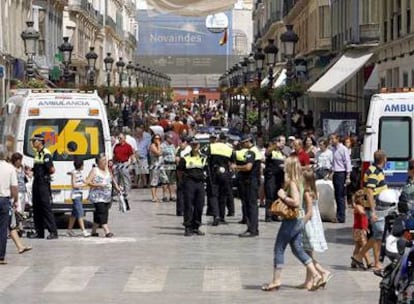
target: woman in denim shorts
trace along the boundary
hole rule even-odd
[[[77,236],[72,229],[77,218],[80,227],[82,231],[82,235],[85,237],[89,237],[90,233],[86,231],[83,218],[84,216],[84,212],[82,202],[83,196],[82,192],[82,188],[85,186],[82,172],[83,168],[83,160],[75,160],[74,163],[75,170],[69,173],[71,175],[72,193],[71,195],[73,204],[72,207],[72,212],[71,216],[69,220],[67,235],[71,237]]]

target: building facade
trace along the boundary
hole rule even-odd
[[[377,48],[378,58],[377,63],[379,83],[380,87],[396,88],[403,87],[414,87],[414,66],[413,57],[414,53],[413,49],[414,45],[414,0],[400,0],[396,1],[386,0],[381,0],[379,7],[380,11],[379,16],[379,23],[381,27],[381,45]]]

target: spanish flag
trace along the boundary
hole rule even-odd
[[[228,31],[226,28],[221,39],[220,38],[220,42],[219,42],[221,46],[225,45],[227,43],[228,35],[227,31]]]

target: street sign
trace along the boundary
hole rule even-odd
[[[5,67],[1,65],[0,66],[0,79],[4,78],[5,72]]]

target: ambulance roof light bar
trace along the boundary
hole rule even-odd
[[[402,88],[382,88],[380,89],[380,93],[399,93],[414,92],[414,88],[411,88],[406,87]]]
[[[74,93],[82,93],[93,94],[97,94],[97,91],[95,90],[87,90],[73,89],[69,89],[55,88],[53,89],[49,88],[47,89],[30,89],[30,92],[33,93]]]

